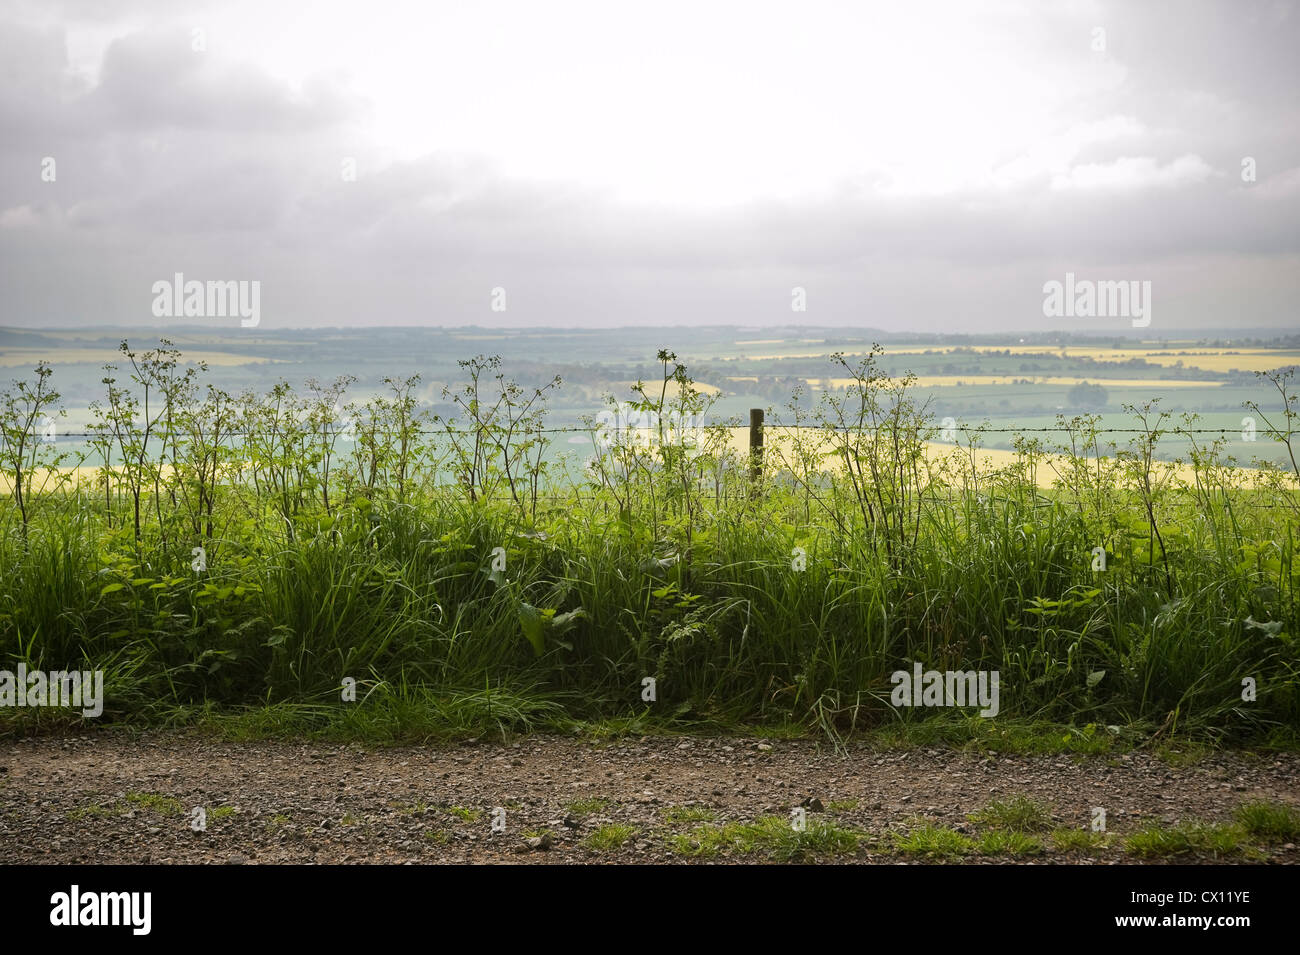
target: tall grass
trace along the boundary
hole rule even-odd
[[[495,402],[478,376],[462,395],[466,420],[433,421],[409,400],[414,378],[393,383],[394,397],[349,410],[357,435],[348,437],[323,409],[341,390],[300,402],[285,385],[266,395],[196,397],[196,387],[154,389],[178,404],[151,407],[147,422],[116,383],[106,425],[134,455],[129,467],[103,469],[100,486],[0,498],[0,667],[105,669],[107,719],[143,719],[181,707],[207,712],[262,705],[268,727],[289,711],[310,719],[350,707],[361,724],[371,702],[388,700],[389,724],[374,717],[376,734],[443,708],[491,712],[494,694],[505,726],[556,717],[657,716],[703,721],[818,725],[830,731],[952,717],[950,710],[890,706],[890,674],[918,661],[927,669],[1000,671],[1000,718],[1240,739],[1293,736],[1300,722],[1295,474],[1238,468],[1214,447],[1196,449],[1190,481],[1162,468],[1152,453],[1154,425],[1133,453],[1088,457],[1087,420],[1056,450],[1022,442],[1015,466],[996,472],[971,470],[969,446],[942,460],[924,454],[932,423],[901,383],[884,380],[868,361],[850,372],[858,383],[803,420],[795,441],[772,445],[759,483],[720,427],[665,429],[663,421],[702,420],[708,406],[670,353],[662,353],[665,388],[641,387],[641,427],[600,435],[599,456],[581,477],[550,470],[544,401],[554,381],[528,391],[501,376]],[[1049,489],[1035,481],[1051,450],[1060,479]],[[178,358],[168,352],[155,373],[175,378]],[[474,377],[498,365],[479,359],[466,366]],[[10,393],[5,434],[20,422]],[[31,441],[23,441],[23,468],[32,472]],[[342,699],[346,680],[355,680],[356,703]]]

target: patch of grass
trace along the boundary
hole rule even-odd
[[[683,824],[707,822],[712,822],[716,820],[716,814],[713,810],[706,807],[694,806],[672,806],[661,809],[661,815],[665,822],[672,824]]]
[[[523,839],[540,838],[549,838],[552,843],[556,840],[556,834],[553,830],[547,829],[532,829],[522,832]]]
[[[67,817],[71,820],[76,821],[89,818],[115,818],[125,815],[129,810],[125,804],[118,802],[107,805],[94,804],[74,809],[67,813]]]
[[[273,827],[278,827],[286,825],[291,821],[289,816],[282,814],[277,814],[270,819],[268,824]]]
[[[1124,848],[1130,853],[1147,858],[1173,856],[1194,853],[1206,853],[1216,856],[1235,856],[1258,857],[1259,853],[1243,843],[1244,832],[1239,826],[1194,822],[1182,822],[1173,827],[1150,825],[1130,835],[1124,842]]]
[[[447,845],[451,840],[451,835],[448,831],[440,829],[429,829],[424,832],[424,838],[438,845]]]
[[[179,800],[174,798],[155,793],[145,793],[129,792],[126,799],[132,803],[165,816],[175,816],[182,814],[183,808]]]
[[[345,826],[350,826],[357,825],[362,820],[350,813],[345,813],[340,821],[340,825]]]
[[[1008,800],[995,800],[988,803],[983,809],[968,815],[969,820],[987,829],[1029,833],[1050,831],[1053,827],[1049,809],[1041,804],[1023,795],[1017,795]]]
[[[789,820],[779,817],[763,817],[752,823],[731,822],[721,826],[700,826],[688,834],[675,836],[669,843],[673,851],[682,855],[706,857],[729,851],[744,855],[761,853],[777,861],[790,861],[807,858],[833,857],[853,852],[863,837],[861,833],[845,829],[827,821],[810,821],[804,831],[795,831]]]
[[[978,853],[985,855],[1007,855],[1018,857],[1038,855],[1044,852],[1044,847],[1041,841],[1033,836],[1017,830],[1001,829],[983,833],[978,840]]]
[[[826,805],[827,810],[831,812],[850,812],[856,810],[859,805],[859,800],[855,799],[847,799],[843,800],[831,800]]]
[[[207,815],[208,821],[219,821],[234,815],[236,811],[235,807],[229,806],[218,806],[208,811]]]
[[[1269,843],[1282,843],[1296,841],[1300,836],[1300,812],[1287,804],[1265,801],[1254,801],[1239,806],[1235,813],[1238,824],[1248,834]]]
[[[599,851],[607,851],[619,848],[632,839],[639,831],[635,826],[621,824],[605,824],[589,835],[584,841],[588,848]]]
[[[887,749],[910,749],[937,746],[959,748],[979,752],[1030,755],[1097,755],[1130,750],[1143,740],[1145,727],[1099,727],[1091,724],[1083,728],[1043,721],[1011,720],[990,720],[945,713],[927,717],[922,721],[887,724],[870,730],[865,734],[875,745]]]
[[[1052,844],[1061,851],[1091,851],[1106,847],[1110,844],[1110,839],[1105,833],[1082,829],[1057,828],[1051,834]]]
[[[969,837],[952,829],[927,823],[909,829],[906,833],[896,832],[890,833],[896,850],[908,855],[930,858],[949,859],[971,854],[976,851],[976,843]]]
[[[482,815],[482,810],[477,808],[472,808],[457,806],[446,807],[444,811],[448,814],[459,820],[467,822],[475,822],[479,820]]]
[[[601,811],[611,804],[610,800],[598,797],[591,797],[573,801],[565,807],[568,812],[576,816],[587,816]]]

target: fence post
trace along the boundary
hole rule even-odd
[[[763,450],[764,436],[763,432],[764,410],[760,408],[750,409],[750,432],[749,437],[750,459],[750,476],[756,490],[762,476]]]

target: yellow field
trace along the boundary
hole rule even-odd
[[[716,386],[699,382],[695,382],[693,386],[699,393],[709,395],[716,395],[721,393],[721,389]],[[657,400],[663,386],[660,382],[649,381],[645,383],[645,393]],[[671,400],[677,397],[680,391],[679,387],[675,381],[669,381],[665,392],[666,400]],[[636,382],[630,381],[617,383],[629,393]]]
[[[121,365],[127,360],[118,350],[107,348],[61,348],[52,354],[49,348],[6,348],[0,355],[0,367],[34,366],[41,360],[54,364],[88,363]],[[212,351],[189,351],[184,353],[185,360],[195,362],[203,361],[212,366],[235,366],[263,362],[283,362],[287,359],[273,359]]]
[[[218,333],[204,334],[178,333],[171,330],[158,329],[158,337],[167,339],[177,346],[196,345],[216,345],[231,344],[232,336]],[[12,331],[37,335],[46,338],[73,341],[83,341],[93,329],[69,330],[57,330],[13,329]],[[296,344],[292,339],[279,339],[257,338],[258,344]]]
[[[1184,367],[1216,371],[1264,371],[1291,364],[1300,364],[1300,350],[1137,347],[1118,349],[1112,347],[1031,345],[1012,346],[970,346],[971,350],[983,353],[1001,353],[1009,351],[1012,356],[1059,355],[1066,357],[1087,358],[1099,361],[1126,361],[1137,358],[1164,368],[1182,362]],[[728,356],[752,359],[786,359],[823,357],[838,349],[848,356],[865,355],[871,350],[867,347],[856,348],[786,349],[771,353],[761,351],[757,354]],[[886,357],[923,354],[940,355],[953,353],[954,349],[914,344],[904,344],[885,347]],[[782,340],[748,340],[734,342],[736,346],[781,345]],[[1189,386],[1214,384],[1209,382],[1188,382]],[[1070,379],[1056,379],[1051,383],[1072,383]],[[1162,385],[1177,386],[1170,382],[1161,382]],[[798,340],[800,345],[808,340]]]
[[[1241,370],[1245,371],[1268,370],[1281,366],[1300,363],[1300,351],[1289,351],[1273,349],[1242,349],[1183,348],[1179,349],[1155,348],[1134,348],[1122,349],[1076,346],[1063,348],[1049,345],[1031,346],[1010,346],[1011,356],[1049,354],[1093,359],[1099,361],[1127,361],[1136,357],[1160,366],[1172,366],[1181,361],[1184,367],[1216,371]],[[926,349],[918,346],[906,346],[901,349],[887,349],[889,355],[920,354]],[[991,346],[972,346],[973,350],[983,353],[1007,351],[1007,347]],[[948,353],[953,349],[943,349],[941,353]]]
[[[86,493],[103,493],[96,489],[97,466],[61,467],[55,476],[40,471],[36,477],[36,492],[57,490],[59,475],[70,476],[69,490],[79,487]],[[765,451],[766,465],[769,471],[781,468],[790,454],[790,431],[769,426],[765,432]],[[976,463],[980,474],[1008,467],[1016,462],[1015,452],[998,449],[981,449],[976,454]],[[936,464],[945,459],[958,459],[961,470],[968,471],[970,467],[968,453],[950,444],[928,442],[926,446],[928,459]],[[746,426],[730,430],[730,449],[742,457],[748,454],[749,431]],[[1044,459],[1038,471],[1038,486],[1050,488],[1057,475],[1048,462],[1063,466],[1064,461],[1057,456]],[[1176,467],[1177,477],[1190,482],[1193,478],[1193,471],[1189,464]],[[5,475],[0,475],[0,495],[12,494],[12,484]],[[658,434],[650,429],[638,429],[648,444]],[[1156,467],[1161,473],[1175,470],[1173,464],[1157,462]],[[842,466],[834,457],[824,460],[827,468],[835,470]],[[829,442],[824,449],[830,450]]]
[[[81,485],[83,488],[92,489],[94,485],[99,468],[94,466],[83,466],[79,467],[64,467],[56,469],[56,473],[50,473],[44,470],[39,471],[32,477],[27,478],[29,492],[37,493],[58,489],[60,477],[67,476],[71,477],[71,486]],[[10,495],[13,490],[13,483],[7,474],[0,474],[0,494]]]
[[[1222,381],[1202,381],[1178,379],[1169,380],[1161,379],[1094,378],[1067,376],[1035,376],[1026,374],[1009,376],[991,375],[917,376],[917,387],[940,387],[962,385],[970,386],[985,385],[1011,385],[1018,380],[1029,380],[1032,384],[1047,385],[1075,385],[1086,382],[1111,388],[1138,387],[1152,388],[1201,387],[1215,387],[1223,385]],[[842,388],[857,383],[855,378],[813,378],[807,381],[813,386],[829,380],[833,388]]]

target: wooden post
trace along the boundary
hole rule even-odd
[[[760,408],[755,408],[750,410],[750,433],[749,437],[750,457],[750,474],[752,482],[757,486],[762,477],[763,449],[764,437],[763,433],[764,411]]]

